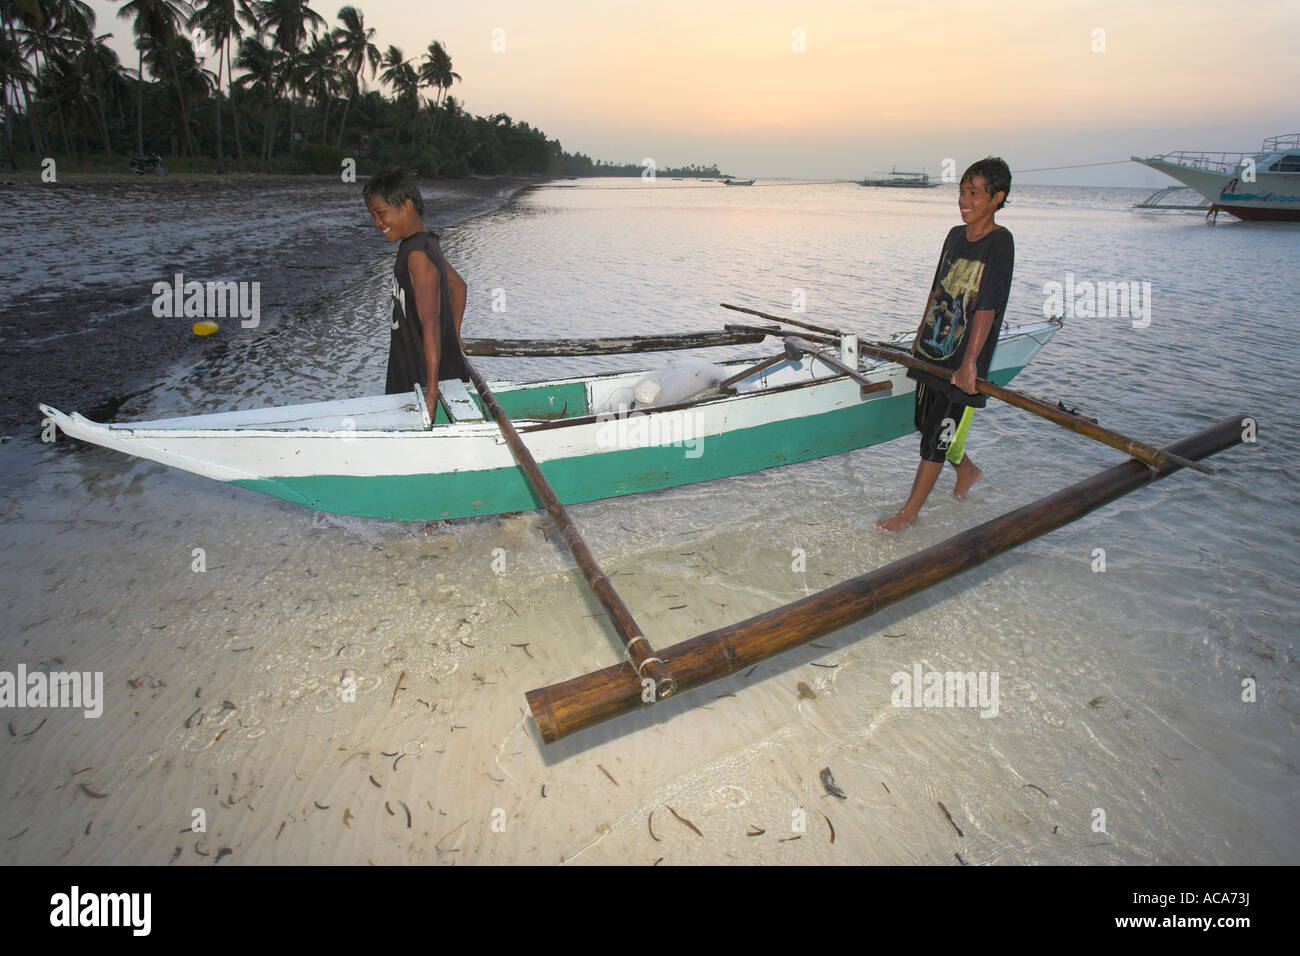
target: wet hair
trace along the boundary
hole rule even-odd
[[[1011,188],[1011,173],[1008,166],[1002,158],[990,156],[974,163],[966,169],[960,181],[963,185],[977,176],[983,177],[986,192],[990,197],[1000,191],[1008,195]],[[1003,200],[996,209],[1001,209],[1006,203],[1006,195]]]
[[[423,215],[423,201],[418,184],[411,173],[403,169],[391,169],[379,172],[369,180],[363,190],[363,200],[367,202],[377,195],[390,205],[396,207],[401,207],[407,199],[412,200],[416,214]]]

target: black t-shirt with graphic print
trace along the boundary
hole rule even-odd
[[[390,349],[387,373],[386,394],[410,392],[416,384],[427,387],[428,380],[423,343],[423,331],[408,265],[409,254],[417,250],[425,252],[437,269],[440,293],[440,347],[438,377],[440,381],[452,378],[467,379],[468,374],[454,322],[449,290],[448,267],[435,233],[424,231],[405,238],[400,243],[393,272],[392,292],[393,302]]]
[[[1014,244],[1010,231],[1000,226],[979,240],[968,241],[964,224],[953,228],[946,237],[932,286],[933,297],[916,344],[917,357],[946,368],[958,369],[964,360],[976,310],[992,309],[995,313],[989,334],[976,361],[976,377],[985,379],[1000,332],[1008,298],[1014,263]],[[987,397],[981,394],[970,395],[949,383],[910,369],[907,376],[924,383],[958,404],[984,408]]]

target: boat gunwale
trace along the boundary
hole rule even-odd
[[[459,438],[500,437],[500,429],[492,422],[451,422],[427,428],[329,430],[305,428],[137,428],[128,423],[96,423],[77,412],[65,413],[41,402],[40,411],[55,419],[68,434],[60,418],[79,430],[101,435],[115,435],[127,440],[181,438],[318,438],[332,440],[372,438]],[[847,376],[842,372],[826,376],[732,394],[719,393],[681,403],[630,411],[645,416],[674,413],[685,409],[724,404],[828,384],[837,384]],[[626,416],[614,411],[552,420],[525,418],[513,419],[522,434],[613,421]],[[596,380],[620,377],[651,370],[642,369],[605,372],[583,376],[533,382],[504,381],[488,384],[495,390],[505,391],[589,383]],[[1058,330],[1063,323],[1055,318],[1024,325],[1004,327],[999,337],[999,345],[1026,336],[1043,345],[1034,333],[1045,329]],[[895,377],[898,372],[906,373],[903,365],[884,359],[879,359],[862,369],[863,375],[882,374],[882,380]],[[741,365],[755,360],[753,356],[719,361],[718,366]],[[892,396],[893,389],[862,397],[863,402]],[[327,404],[344,399],[304,405]],[[898,344],[908,341],[905,335]]]
[[[314,437],[335,440],[371,437],[412,438],[442,437],[451,438],[500,437],[500,430],[492,421],[442,423],[428,429],[368,429],[329,430],[302,428],[291,429],[241,428],[201,429],[190,428],[134,429],[129,426],[94,422],[75,412],[65,416],[81,426],[134,439],[153,439],[170,437],[193,438],[198,437],[211,438]],[[826,376],[733,394],[719,393],[680,403],[643,409],[632,409],[629,413],[607,412],[550,420],[531,418],[511,419],[521,434],[618,420],[633,414],[645,416],[756,398],[838,382],[847,377],[843,372]],[[883,391],[869,397],[888,397]],[[894,374],[888,371],[882,378],[888,379]],[[882,362],[885,367],[896,363]]]
[[[550,379],[524,382],[508,379],[489,381],[489,386],[495,393],[527,388],[580,384],[657,370],[663,366],[653,368],[604,371],[558,379]],[[1046,329],[1059,330],[1064,323],[1058,318],[1045,318],[1034,322],[1012,326],[1003,326],[999,338],[999,345],[1005,341]],[[743,356],[734,358],[721,359],[712,364],[723,365],[739,365],[758,360],[761,356]],[[914,331],[909,330],[894,342],[888,339],[869,339],[869,341],[881,341],[900,348],[914,336]],[[880,358],[874,365],[866,365],[862,371],[873,371],[881,365],[898,364]],[[780,339],[791,333],[774,332],[773,337]],[[585,358],[600,357],[584,355],[577,357]],[[859,333],[858,338],[869,338]]]

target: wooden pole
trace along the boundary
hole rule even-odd
[[[725,303],[720,303],[723,308],[791,325],[808,330],[837,338],[843,335],[842,331],[835,329],[817,325],[800,320],[783,318],[763,312]]]
[[[515,356],[598,355],[691,349],[755,343],[761,341],[766,334],[757,330],[745,332],[709,331],[701,332],[585,339],[568,338],[552,339],[464,339],[463,352],[468,355],[495,356]]]
[[[766,358],[752,366],[734,374],[718,384],[716,388],[720,391],[726,391],[739,382],[786,360],[787,356],[784,352],[777,355]]]
[[[726,323],[723,328],[730,332],[759,334],[776,338],[784,338],[790,334],[790,330],[774,326],[766,327],[732,323]],[[833,336],[814,333],[805,333],[804,337],[810,340],[822,342],[828,345],[838,345],[841,339]]]
[[[811,353],[820,361],[858,382],[861,387],[861,394],[887,390],[893,386],[888,380],[881,382],[873,382],[858,371],[841,361],[837,356],[829,355],[819,350],[806,340],[796,336],[791,336],[784,339],[787,355],[793,359],[799,359],[805,351]]]
[[[634,673],[638,675],[638,687],[647,690],[641,680],[653,681],[654,696],[657,700],[670,696],[677,690],[676,682],[648,642],[626,606],[611,584],[587,546],[567,511],[554,492],[537,463],[485,381],[467,359],[465,365],[479,394],[501,431],[525,477],[559,529],[564,541],[597,598],[608,613],[611,621],[624,644]]]
[[[994,397],[1006,403],[1027,411],[1128,454],[1153,468],[1158,468],[1167,460],[1174,460],[1153,446],[1106,428],[1087,418],[1075,415],[1028,395],[977,379],[977,391]],[[945,381],[951,381],[952,371],[921,360],[905,350],[893,348],[883,348],[859,336],[859,351],[904,365]],[[820,332],[838,334],[824,327],[724,303],[721,307]],[[1213,468],[1182,458],[1177,464],[1205,474],[1213,474]]]
[[[1206,474],[1213,474],[1213,469],[1190,460],[1178,458],[1171,453],[1099,425],[1091,420],[1073,414],[1034,397],[977,378],[976,385],[977,391],[1056,423],[1069,430],[1107,445],[1123,452],[1153,468],[1159,468],[1167,461],[1174,461],[1179,465]],[[860,352],[901,364],[945,381],[951,381],[953,371],[920,359],[901,349],[879,347],[858,340]]]
[[[1132,491],[1179,469],[1172,458],[1154,472],[1132,458],[1081,482],[884,567],[740,623],[718,629],[659,651],[684,690],[721,678],[808,641],[851,624],[928,587],[1071,522]],[[641,703],[641,687],[634,668],[625,663],[526,693],[527,701],[544,741],[548,743],[637,708]],[[1207,457],[1241,442],[1244,416],[1235,416],[1180,440],[1167,449],[1189,458]]]

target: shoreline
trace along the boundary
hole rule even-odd
[[[1294,629],[1300,594],[1284,570],[1295,566],[1300,517],[1287,501],[1291,425],[1261,421],[1261,441],[1225,460],[1213,488],[1191,477],[1155,485],[867,619],[717,683],[543,747],[523,694],[619,661],[622,647],[543,511],[413,525],[327,515],[151,462],[68,441],[9,443],[1,561],[7,622],[0,671],[102,673],[103,715],[35,706],[5,709],[3,859],[7,864],[648,864],[763,863],[1018,864],[1284,863],[1300,858],[1294,782]],[[994,406],[978,417],[975,454],[988,475],[962,504],[940,491],[907,536],[879,536],[870,523],[895,509],[917,458],[913,440],[704,483],[573,506],[585,540],[656,648],[747,619],[944,540],[1097,469],[1117,454]],[[657,208],[640,192],[547,193],[472,222],[448,237],[485,289],[508,276],[512,310],[489,320],[501,336],[532,326],[576,336],[595,320],[605,334],[694,328],[699,316],[680,304],[720,302],[791,236],[818,235],[827,253],[793,271],[821,315],[885,316],[915,306],[909,289],[952,211],[935,204],[870,201],[848,189],[795,218],[780,203],[755,217],[734,190],[720,197],[741,215],[720,217],[712,199]],[[1021,251],[1030,294],[1082,232],[1114,231],[1113,242],[1079,250],[1078,276],[1151,274],[1184,310],[1145,332],[1115,321],[1076,322],[1016,382],[1028,391],[1086,403],[1087,413],[1156,438],[1186,434],[1229,402],[1246,413],[1267,404],[1268,360],[1250,343],[1290,339],[1268,293],[1290,250],[1274,233],[1125,217],[1118,207],[1062,195],[1066,211],[1025,214],[1040,236]],[[140,419],[360,394],[382,375],[381,337],[393,251],[347,199],[337,221],[369,236],[348,253],[365,268],[266,331],[231,331],[228,350],[120,413]],[[967,707],[894,704],[892,674],[910,675],[922,671],[998,674],[997,717]],[[1217,314],[1212,264],[1227,258],[1244,263],[1239,290],[1221,306],[1248,316],[1247,334]],[[289,228],[298,187],[258,202],[269,222]],[[262,242],[261,254],[305,262],[318,247],[296,252]],[[760,269],[750,283],[782,294],[784,276]],[[676,296],[665,304],[658,264],[671,263]],[[1257,704],[1240,697],[1247,674],[1264,690]],[[537,361],[533,368],[568,374],[579,362]],[[37,277],[15,260],[14,290]],[[1097,807],[1113,822],[1111,836],[1095,829]],[[824,789],[827,769],[846,800]]]
[[[0,189],[0,201],[16,223],[0,241],[0,259],[14,264],[0,318],[0,429],[13,436],[39,426],[38,401],[73,408],[94,419],[107,422],[128,399],[157,387],[184,365],[200,366],[229,346],[229,337],[247,332],[234,317],[219,322],[219,333],[203,338],[192,333],[193,318],[156,318],[152,286],[178,274],[200,280],[244,280],[259,284],[259,328],[263,330],[362,271],[381,253],[360,198],[361,182],[341,185],[337,177],[246,174],[190,174],[149,177],[112,173],[67,173],[55,184],[40,184],[38,170],[32,181]],[[421,181],[429,227],[440,231],[498,209],[518,192],[550,180],[513,176]]]

